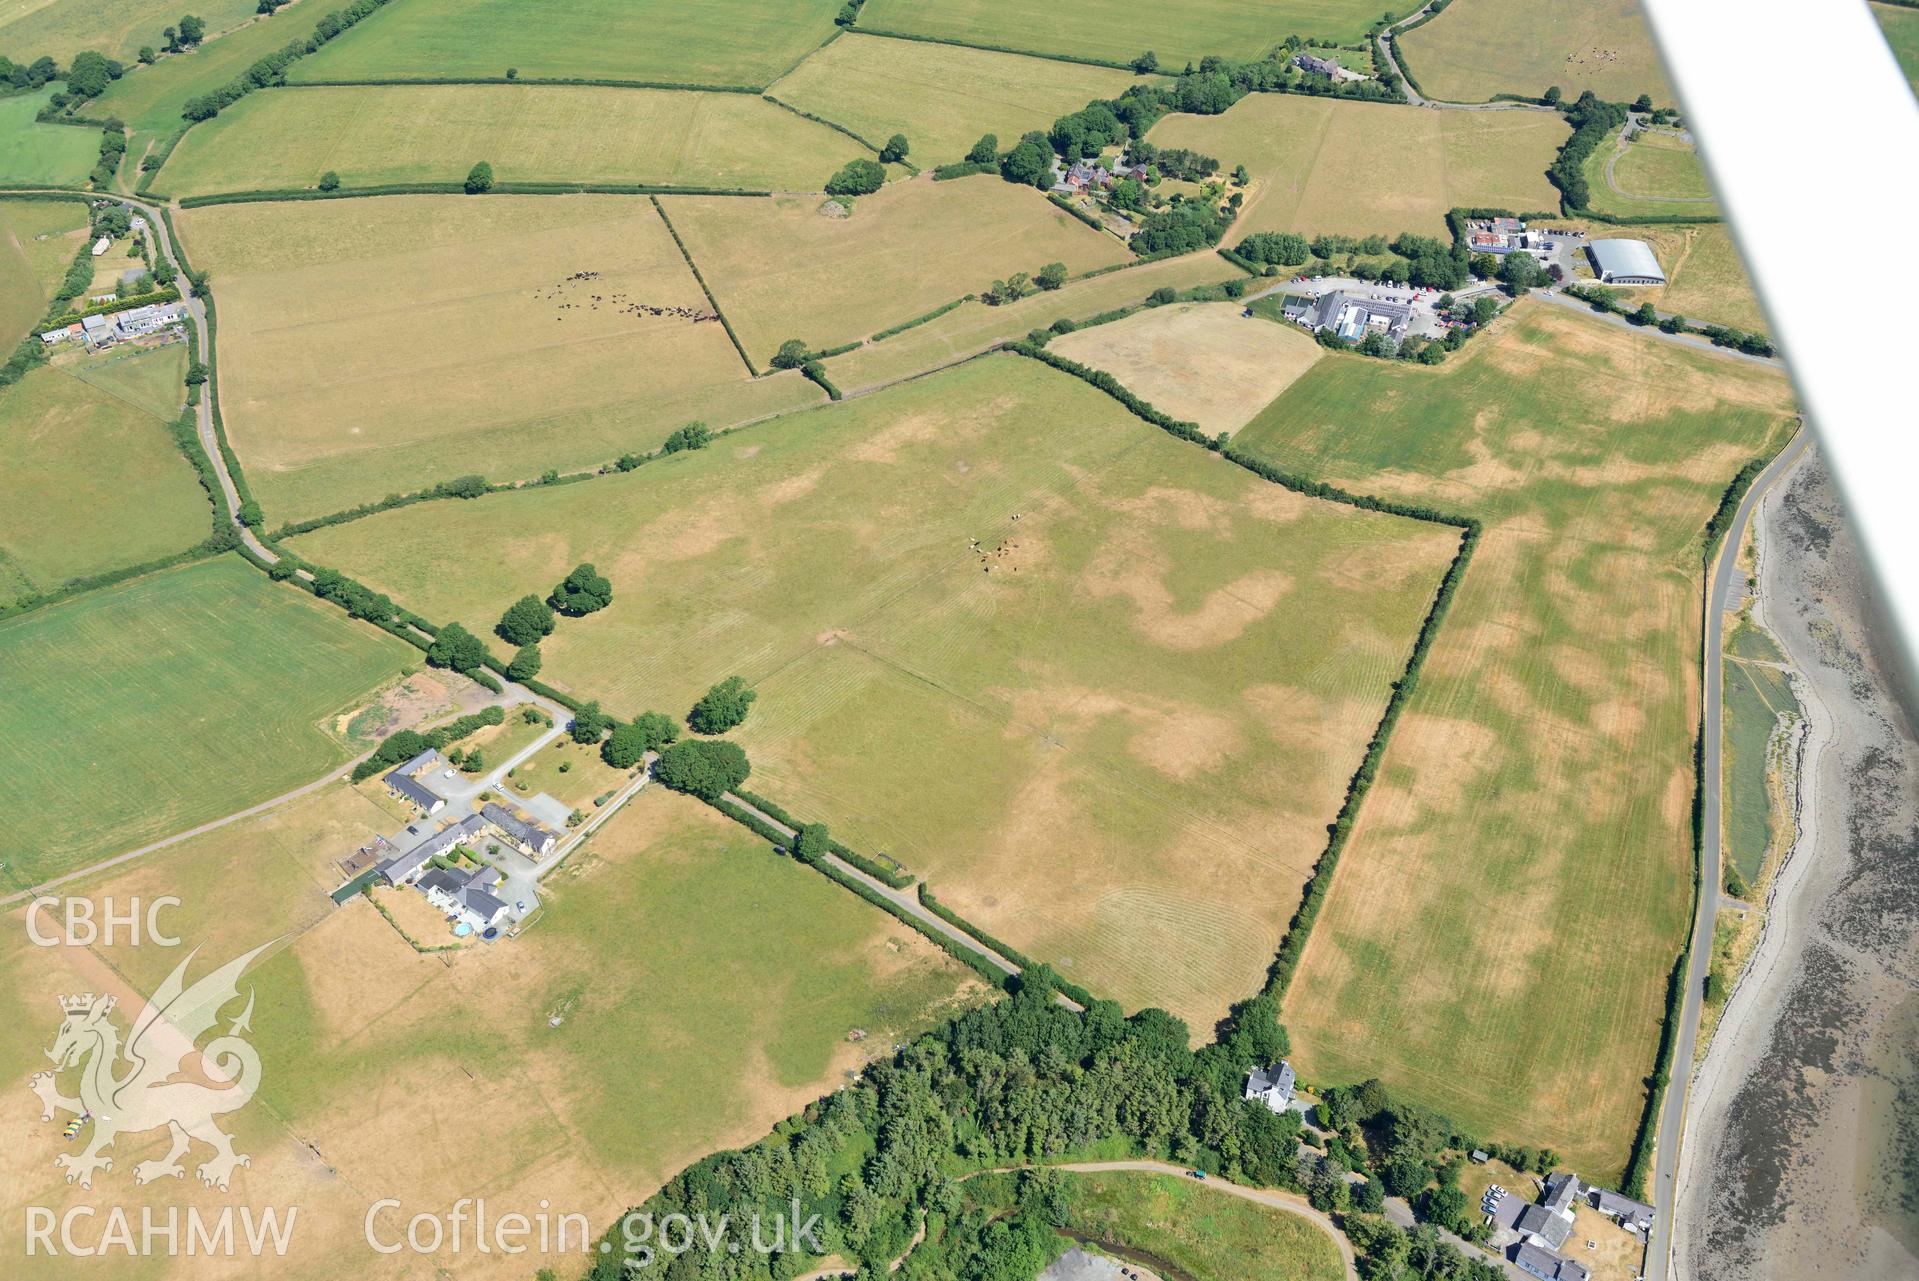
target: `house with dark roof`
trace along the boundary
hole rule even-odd
[[[1571,1231],[1573,1221],[1570,1217],[1551,1212],[1543,1205],[1529,1204],[1522,1207],[1512,1227],[1523,1237],[1536,1244],[1555,1249],[1563,1245]]]
[[[507,904],[490,892],[504,879],[496,868],[483,864],[477,867],[435,868],[420,879],[418,886],[430,903],[452,915],[458,916],[478,931],[497,923],[507,910]]]
[[[1590,1270],[1579,1263],[1549,1250],[1522,1242],[1515,1250],[1512,1260],[1520,1269],[1544,1281],[1590,1281]]]
[[[1343,340],[1356,343],[1370,331],[1377,331],[1396,342],[1402,340],[1410,326],[1413,310],[1410,305],[1335,290],[1320,297],[1315,307],[1304,315],[1302,322],[1316,331],[1332,331]]]
[[[1623,1227],[1642,1233],[1649,1232],[1655,1216],[1654,1207],[1612,1191],[1595,1187],[1589,1189],[1590,1204],[1601,1213],[1616,1220]]]
[[[419,775],[433,771],[446,763],[437,750],[430,749],[389,771],[382,780],[394,796],[418,808],[426,815],[431,816],[446,805],[446,800],[419,781]]]
[[[1310,54],[1302,53],[1295,57],[1294,64],[1303,71],[1330,79],[1338,78],[1342,68],[1340,63],[1334,59],[1321,58]]]
[[[536,821],[523,818],[498,803],[490,802],[482,806],[481,815],[519,849],[533,857],[545,857],[558,844],[558,834]]]
[[[480,816],[470,815],[460,822],[441,829],[380,864],[377,870],[380,878],[390,885],[412,884],[433,859],[449,852],[456,846],[476,838],[486,827]]]
[[[1243,1096],[1246,1100],[1263,1102],[1273,1113],[1284,1113],[1289,1109],[1293,1100],[1296,1075],[1289,1062],[1284,1060],[1271,1067],[1253,1069],[1249,1074]]]

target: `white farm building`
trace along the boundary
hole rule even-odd
[[[1610,285],[1665,285],[1667,278],[1650,246],[1637,239],[1604,239],[1592,241],[1587,248],[1595,273],[1601,282]]]

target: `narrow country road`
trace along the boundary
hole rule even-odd
[[[1702,814],[1699,859],[1699,892],[1671,1073],[1658,1122],[1653,1197],[1656,1212],[1644,1275],[1645,1281],[1667,1281],[1671,1259],[1677,1166],[1683,1141],[1687,1099],[1692,1079],[1704,984],[1720,897],[1720,875],[1723,715],[1723,617],[1737,573],[1737,555],[1752,513],[1761,497],[1810,445],[1810,433],[1803,426],[1749,486],[1726,533],[1708,582],[1703,633],[1703,721]]]
[[[1514,110],[1555,112],[1556,108],[1528,102],[1492,101],[1473,103],[1460,103],[1426,98],[1416,89],[1399,60],[1396,40],[1400,33],[1427,16],[1432,7],[1430,1],[1386,29],[1373,41],[1379,58],[1400,80],[1407,105],[1445,110],[1488,111]]]
[[[1713,344],[1710,339],[1691,333],[1667,333],[1653,325],[1638,325],[1617,313],[1597,311],[1580,299],[1554,291],[1534,290],[1529,295],[1552,305],[1575,309],[1614,326],[1628,328],[1657,339],[1677,344],[1700,352],[1783,370],[1785,366],[1780,356],[1764,357]],[[1655,312],[1663,320],[1673,313]]]

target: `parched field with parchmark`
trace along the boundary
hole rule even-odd
[[[1613,1179],[1624,1166],[1658,1043],[1668,974],[1690,923],[1692,748],[1699,712],[1700,532],[1739,467],[1787,439],[1794,405],[1784,376],[1540,304],[1528,304],[1436,370],[1329,357],[1299,380],[1239,436],[1239,446],[1312,477],[1482,518],[1486,531],[1389,747],[1284,1005],[1301,1073],[1324,1083],[1380,1077],[1400,1096],[1441,1109],[1471,1133],[1551,1146],[1589,1178]]]
[[[645,452],[690,419],[718,427],[819,402],[823,395],[795,372],[753,380],[649,199],[617,196],[493,196],[481,201],[455,195],[209,206],[175,216],[192,261],[219,279],[220,389],[225,420],[258,498],[274,522],[317,516],[475,472],[508,478],[601,465],[626,452]]]
[[[1435,18],[1398,38],[1411,72],[1426,96],[1448,101],[1481,102],[1500,92],[1533,97],[1557,84],[1568,102],[1589,89],[1607,101],[1630,102],[1643,92],[1651,95],[1656,105],[1677,106],[1639,0],[1456,0]]]
[[[1239,303],[1189,303],[1152,308],[1115,322],[1062,335],[1048,345],[1054,353],[1115,375],[1124,386],[1160,409],[1213,433],[1235,431],[1319,360],[1324,350],[1301,330],[1244,315]]]
[[[861,339],[1022,272],[1035,276],[1048,262],[1063,262],[1072,275],[1128,261],[1133,257],[1118,239],[1083,225],[1032,189],[1007,183],[993,174],[936,183],[927,177],[889,185],[873,195],[857,198],[850,218],[821,213],[822,197],[661,197],[662,205],[745,346],[762,366],[787,339],[798,338],[817,350]]]
[[[156,184],[171,194],[314,187],[329,170],[346,186],[462,181],[476,160],[487,159],[500,182],[572,182],[813,191],[848,160],[871,154],[851,138],[752,95],[582,86],[502,85],[378,85],[304,88],[250,96],[190,132],[171,155]]]
[[[1453,112],[1282,94],[1251,94],[1219,116],[1171,115],[1156,124],[1148,138],[1158,146],[1191,148],[1218,159],[1225,165],[1245,164],[1257,184],[1233,230],[1233,238],[1260,231],[1392,236],[1404,232],[1444,238],[1448,233],[1444,215],[1452,208],[1497,207],[1523,212],[1557,208],[1557,195],[1544,176],[1570,131],[1560,116],[1541,112]]]
[[[679,716],[709,683],[737,671],[761,690],[741,737],[756,765],[751,785],[869,853],[887,853],[930,879],[944,902],[1128,1007],[1159,1003],[1204,1029],[1259,982],[1459,536],[1454,529],[1302,498],[1139,422],[1105,395],[1036,363],[1001,354],[839,406],[752,428],[620,478],[388,513],[292,540],[299,554],[342,568],[432,616],[487,630],[506,604],[590,559],[616,584],[614,604],[549,638],[543,676],[626,715],[651,707]],[[495,554],[478,561],[459,550],[484,536]]]
[[[1359,39],[1378,14],[1358,0],[1192,0],[1177,6],[1141,6],[1125,0],[1062,0],[1045,6],[1012,0],[944,0],[936,5],[917,0],[871,0],[860,12],[859,26],[926,37],[1128,64],[1143,52],[1154,51],[1161,65],[1173,71],[1209,56],[1237,59],[1258,58],[1282,43],[1288,34],[1350,41]]]

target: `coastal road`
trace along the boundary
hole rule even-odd
[[[1810,443],[1810,432],[1803,427],[1749,486],[1726,533],[1708,582],[1703,633],[1703,726],[1702,811],[1698,900],[1671,1072],[1658,1123],[1653,1195],[1656,1214],[1644,1273],[1645,1281],[1668,1281],[1671,1261],[1676,1179],[1694,1063],[1705,978],[1711,958],[1711,944],[1720,898],[1720,875],[1723,715],[1723,618],[1737,574],[1738,555],[1751,514],[1766,491],[1796,462]]]

